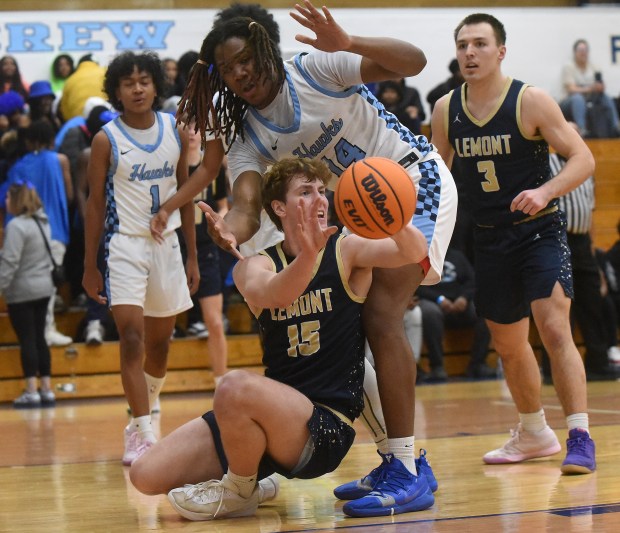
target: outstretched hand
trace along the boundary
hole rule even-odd
[[[324,248],[330,236],[338,231],[337,226],[322,227],[319,218],[319,211],[324,208],[321,198],[316,198],[311,205],[308,213],[303,206],[303,200],[300,199],[297,209],[299,222],[296,229],[296,237],[300,246],[302,251],[306,251],[307,253],[316,255],[320,250]]]
[[[237,250],[237,242],[235,237],[222,217],[218,214],[204,202],[198,202],[198,206],[203,212],[208,225],[208,233],[217,245],[224,250],[230,253],[238,259],[243,260],[244,258],[242,254]]]
[[[314,39],[304,35],[298,34],[294,37],[299,42],[310,45],[319,50],[327,52],[346,51],[349,47],[351,43],[351,37],[335,21],[328,9],[323,5],[322,12],[318,11],[309,0],[304,0],[304,5],[295,4],[295,8],[298,12],[291,11],[289,15],[302,25],[314,32],[316,36]]]

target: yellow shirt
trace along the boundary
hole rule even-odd
[[[77,116],[82,116],[84,105],[87,99],[91,97],[97,97],[106,98],[103,88],[105,69],[94,62],[89,61],[85,61],[79,65],[77,69],[66,81],[64,87],[60,104],[60,108],[63,119],[66,121]]]

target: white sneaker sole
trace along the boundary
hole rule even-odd
[[[208,521],[216,519],[213,515],[191,511],[179,506],[173,495],[174,489],[170,491],[167,496],[169,501],[173,507],[180,515],[189,520],[196,521]],[[256,514],[256,509],[245,509],[238,511],[222,514],[221,518],[230,518],[252,516]]]
[[[509,457],[505,456],[493,456],[489,454],[483,456],[483,462],[486,464],[508,464],[517,463],[531,459],[545,457],[553,455],[561,451],[561,446],[558,441],[556,444],[545,449],[533,451],[533,452],[514,455]]]

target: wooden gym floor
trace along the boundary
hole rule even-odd
[[[261,507],[255,517],[202,523],[186,521],[174,512],[164,496],[143,496],[128,481],[127,468],[121,467],[122,429],[127,420],[124,400],[61,400],[55,409],[15,410],[8,403],[0,406],[0,531],[25,533],[181,531],[254,532],[298,531],[407,532],[562,532],[620,532],[620,388],[617,382],[589,383],[591,432],[597,443],[598,470],[594,475],[561,477],[559,468],[564,452],[552,458],[514,465],[488,466],[481,462],[482,453],[505,442],[516,413],[503,380],[426,385],[417,388],[416,448],[425,447],[439,482],[435,505],[426,511],[381,518],[358,519],[346,518],[331,491],[336,485],[362,475],[378,464],[374,445],[360,424],[355,445],[341,466],[333,473],[312,481],[282,479],[279,498]],[[209,394],[163,395],[160,422],[162,435],[203,412],[212,402]],[[566,438],[564,419],[551,386],[542,387],[547,418],[562,440]]]

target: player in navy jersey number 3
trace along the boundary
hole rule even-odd
[[[565,120],[556,102],[544,91],[505,76],[500,69],[506,54],[506,32],[501,22],[488,14],[474,14],[464,18],[455,31],[457,58],[466,83],[438,101],[432,117],[433,142],[447,162],[457,158],[475,221],[475,258],[476,280],[485,280],[477,286],[475,298],[476,310],[487,320],[495,348],[502,360],[505,376],[519,414],[519,425],[505,445],[484,455],[483,460],[487,464],[512,463],[559,453],[561,447],[555,434],[546,422],[541,399],[541,375],[528,337],[531,312],[550,359],[554,384],[565,414],[569,432],[566,456],[561,468],[567,474],[592,473],[596,468],[594,444],[589,433],[584,365],[572,337],[569,314],[573,292],[571,268],[564,214],[558,211],[557,198],[578,186],[592,174],[594,166],[592,154],[581,138]],[[556,176],[551,177],[548,161],[549,144],[568,161]]]

